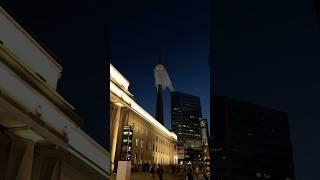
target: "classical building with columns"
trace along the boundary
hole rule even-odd
[[[130,160],[132,165],[137,166],[148,163],[149,164],[154,164],[170,165],[177,164],[177,138],[176,134],[170,131],[160,123],[140,106],[136,102],[132,94],[128,90],[129,82],[114,66],[110,64],[110,128],[111,148],[110,152],[111,158],[111,171],[116,173],[117,169],[118,161],[122,160],[121,152],[125,151],[129,152],[129,157],[125,160]],[[132,139],[130,139],[131,145],[123,149],[121,145],[123,142],[123,127],[129,127],[133,128]]]
[[[74,111],[74,107],[67,102],[56,91],[57,83],[61,75],[62,69],[61,65],[57,63],[56,58],[42,46],[25,30],[0,6],[0,180],[69,180],[73,179],[82,180],[102,180],[110,178],[109,153],[84,132],[80,128],[81,119]]]

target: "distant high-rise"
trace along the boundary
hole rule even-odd
[[[203,157],[203,161],[208,163],[206,163],[207,165],[210,160],[209,147],[210,146],[209,143],[209,135],[208,128],[207,119],[201,119],[200,121],[201,137],[202,141]]]
[[[158,58],[158,63],[155,67],[154,69],[155,85],[157,90],[156,107],[156,114],[155,116],[158,121],[162,124],[164,124],[163,113],[163,91],[168,87],[170,91],[172,91],[174,90],[169,76],[163,64],[161,64],[161,53],[159,53]]]
[[[201,98],[191,95],[180,92],[171,92],[171,112],[172,120],[171,124],[173,132],[177,133],[178,139],[178,143],[179,147],[183,147],[184,151],[184,156],[182,160],[180,156],[180,161],[201,161],[202,151],[201,137],[200,126],[200,121],[202,118],[200,99]]]
[[[295,179],[290,136],[287,113],[278,111],[261,106],[225,97],[221,97],[215,96],[213,100],[213,109],[211,123],[211,136],[213,136],[213,153],[210,155],[213,160],[212,172],[213,178],[222,180],[237,179],[244,179],[248,180],[259,179],[291,180]]]

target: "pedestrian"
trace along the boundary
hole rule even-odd
[[[149,163],[147,161],[146,168],[146,172],[148,172],[150,167]]]
[[[188,167],[186,169],[186,180],[193,180],[193,171],[192,166],[188,165]]]
[[[197,180],[199,180],[200,173],[200,169],[199,165],[196,165],[195,173],[196,179]]]
[[[158,166],[157,173],[160,180],[164,179],[163,178],[164,170],[160,164]]]
[[[152,164],[151,168],[149,170],[149,174],[152,178],[154,180],[155,179],[156,169],[155,164]]]
[[[208,169],[207,165],[206,164],[204,168],[204,172],[203,176],[205,180],[209,180]]]

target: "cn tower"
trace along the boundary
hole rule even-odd
[[[164,124],[163,105],[163,91],[168,87],[170,91],[174,91],[170,78],[164,66],[161,62],[162,58],[162,53],[160,49],[159,51],[157,60],[157,64],[154,69],[155,85],[157,94],[156,101],[156,120],[162,124],[163,126]]]

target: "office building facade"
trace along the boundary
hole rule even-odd
[[[180,92],[171,92],[171,116],[172,120],[171,125],[173,132],[177,133],[178,139],[178,146],[181,153],[184,152],[183,156],[180,152],[180,158],[179,161],[183,163],[189,162],[196,163],[202,161],[202,150],[200,126],[200,120],[202,119],[200,99],[201,98]]]
[[[245,102],[225,97],[214,96],[211,126],[211,134],[213,137],[213,150],[211,155],[212,161],[211,173],[213,178],[222,180],[241,179],[253,180],[254,179],[275,179],[294,180],[294,171],[290,135],[287,113],[275,110],[258,105]]]

